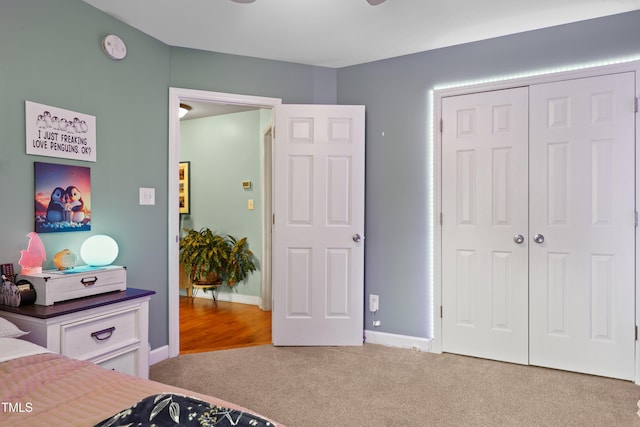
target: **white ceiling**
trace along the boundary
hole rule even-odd
[[[192,109],[181,119],[182,121],[214,116],[236,113],[259,109],[255,107],[235,105],[231,105],[220,103],[209,102],[201,101],[185,100],[184,103],[188,105]]]
[[[226,0],[83,0],[95,7],[169,45],[305,64],[337,68],[500,36],[640,9],[640,0],[389,0],[377,6],[370,6],[366,0],[258,0],[250,4],[241,4]]]

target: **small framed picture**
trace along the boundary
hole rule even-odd
[[[190,164],[189,160],[184,162],[180,162],[179,167],[179,214],[190,214]]]
[[[39,233],[91,231],[91,192],[90,167],[34,162],[35,180],[35,231]]]

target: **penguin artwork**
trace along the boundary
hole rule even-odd
[[[44,111],[43,116],[45,123],[47,128],[50,128],[52,124],[51,123],[51,113],[48,111]]]
[[[65,204],[66,193],[63,188],[57,187],[52,192],[46,215],[47,221],[52,222],[59,222],[63,221],[63,213],[65,208],[64,204]]]
[[[43,115],[38,115],[37,118],[37,122],[36,120],[37,127],[42,129],[46,128],[46,122]]]
[[[84,203],[81,192],[74,186],[69,186],[66,190],[66,195],[72,211],[71,217],[71,221],[76,223],[80,223],[85,219]]]
[[[81,124],[80,119],[76,117],[77,118],[74,118],[72,126],[73,126],[75,133],[81,133]]]

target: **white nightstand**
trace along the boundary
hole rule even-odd
[[[149,301],[154,291],[130,288],[123,291],[109,293],[57,303],[51,306],[33,305],[18,307],[0,306],[0,315],[29,333],[21,338],[47,348],[52,351],[77,359],[90,361],[104,367],[148,379],[149,371],[149,346],[148,342],[149,312]]]

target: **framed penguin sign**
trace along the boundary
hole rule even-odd
[[[78,160],[96,162],[96,117],[89,115],[29,101],[25,101],[26,149],[26,154]]]

